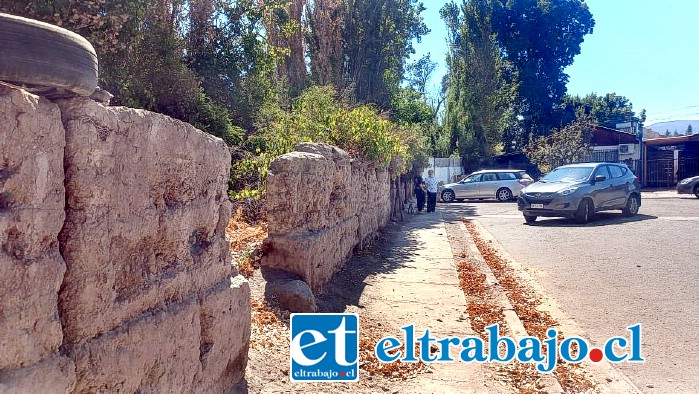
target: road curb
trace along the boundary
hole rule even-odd
[[[495,300],[502,308],[504,319],[513,337],[518,340],[529,335],[506,295],[504,290],[501,288],[497,279],[488,265],[483,258],[474,241],[467,229],[463,221],[460,221],[459,226],[461,230],[465,233],[471,255],[474,259],[478,260],[481,268],[486,276],[486,282],[488,286],[498,293]],[[541,390],[547,393],[553,394],[564,393],[563,388],[553,374],[547,374],[542,377],[544,385]]]
[[[565,314],[558,305],[557,301],[547,295],[543,288],[497,241],[494,236],[475,219],[469,219],[479,233],[485,240],[489,241],[491,245],[503,259],[519,282],[524,283],[533,290],[541,301],[540,309],[548,313],[559,322],[558,330],[566,337],[575,336],[586,338],[586,335],[582,335],[583,331],[576,322]],[[642,392],[628,377],[608,361],[597,363],[584,363],[585,369],[589,371],[598,383],[603,386],[603,392],[618,393],[638,393]],[[471,243],[475,246],[473,239],[463,223],[461,222],[462,227]],[[512,310],[514,317],[510,317],[517,320],[517,324],[523,327],[520,319]],[[476,247],[477,258],[483,259],[480,253]],[[493,275],[489,268],[485,276]],[[507,305],[512,308],[508,300]]]

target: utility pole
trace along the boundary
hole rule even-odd
[[[645,185],[646,172],[645,157],[644,136],[642,123],[636,121],[632,123],[636,129],[636,134],[639,138],[640,160],[639,173],[638,175],[640,180],[641,186]]]

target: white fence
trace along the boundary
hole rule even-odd
[[[463,174],[463,170],[461,166],[460,158],[429,158],[429,166],[423,170],[423,178],[427,178],[429,170],[434,170],[436,179],[446,184],[447,183],[458,181]]]

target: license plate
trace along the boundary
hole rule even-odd
[[[534,209],[542,209],[544,208],[544,204],[531,204],[531,208]]]

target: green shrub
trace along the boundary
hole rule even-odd
[[[372,107],[365,105],[352,108],[336,99],[336,91],[330,86],[308,88],[292,102],[290,111],[283,111],[277,106],[265,106],[261,112],[258,124],[259,133],[248,138],[243,145],[246,153],[239,151],[233,157],[234,163],[231,170],[230,195],[232,199],[240,201],[258,198],[264,194],[268,166],[274,158],[294,150],[297,144],[304,142],[323,142],[337,146],[345,150],[353,157],[364,158],[383,168],[393,165],[405,169],[415,157],[420,157],[419,162],[424,161],[426,140],[419,131],[416,125],[400,125],[385,119]]]
[[[189,122],[196,127],[206,132],[224,140],[228,146],[239,145],[243,140],[244,132],[243,128],[232,125],[228,111],[223,107],[215,102],[201,91],[198,98],[195,109],[191,115]]]
[[[340,103],[335,99],[336,93],[333,87],[309,87],[294,101],[290,112],[277,112],[275,116],[267,117],[267,122],[262,131],[265,151],[274,156],[290,152],[299,142],[323,142],[338,146],[354,157],[362,157],[375,162],[378,166],[386,167],[395,157],[407,157],[408,148],[400,139],[403,127],[381,118],[374,109],[366,105],[350,108]]]

